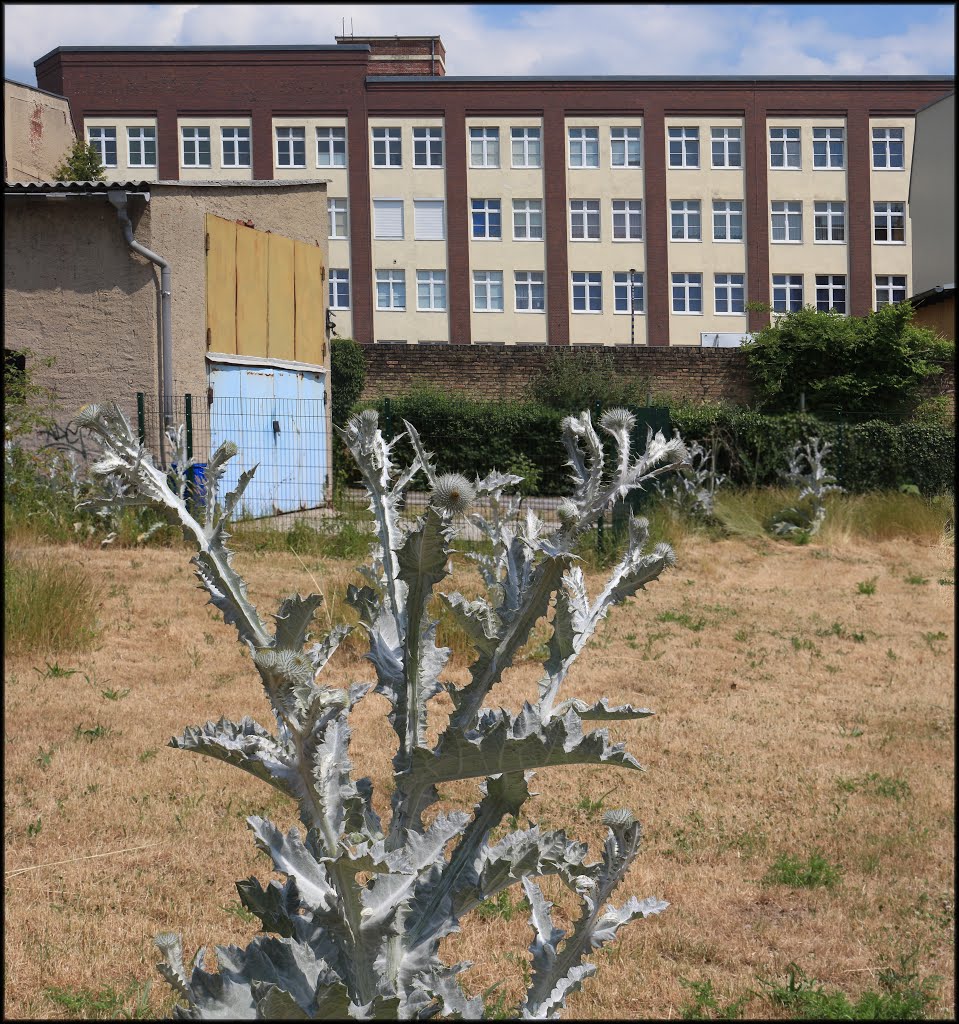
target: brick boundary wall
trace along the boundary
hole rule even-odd
[[[523,396],[524,388],[533,375],[544,366],[551,350],[545,346],[518,345],[506,347],[479,345],[418,346],[382,343],[361,348],[366,359],[367,379],[361,398],[366,401],[381,396],[395,396],[423,384],[464,392],[481,399],[517,399]],[[573,345],[571,349],[610,352],[618,372],[649,378],[652,392],[700,401],[726,400],[747,404],[752,392],[747,382],[744,353],[737,349],[658,347],[598,347]],[[954,409],[955,391],[955,366],[944,363],[944,372],[922,388],[926,395],[946,394]]]

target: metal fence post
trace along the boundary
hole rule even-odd
[[[193,431],[192,394],[186,393],[184,397],[186,443],[186,453],[188,462],[192,460],[193,452]],[[191,464],[186,471],[187,487],[187,504],[191,511],[195,511],[195,505],[196,489],[194,468]]]
[[[604,546],[604,512],[601,510],[597,524],[597,556],[601,560],[603,556]],[[594,429],[597,426],[601,415],[602,402],[598,400],[594,403],[593,416]]]
[[[391,402],[389,398],[384,398],[385,440],[390,443],[393,439],[393,424]]]
[[[136,392],[137,406],[137,416],[139,441],[142,447],[146,443],[145,420],[145,415],[144,392]]]

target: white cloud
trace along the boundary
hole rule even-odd
[[[567,5],[515,9],[509,28],[502,27],[502,9],[491,5],[210,5],[63,5],[9,4],[5,6],[5,76],[29,83],[35,82],[32,62],[58,45],[128,45],[331,44],[344,26],[358,35],[441,35],[447,52],[448,75],[618,75],[921,74],[954,72],[954,9],[943,6],[931,19],[926,9],[862,5],[863,26],[872,31],[870,12],[897,13],[898,30],[883,37],[837,30],[826,15],[814,14],[803,6]]]

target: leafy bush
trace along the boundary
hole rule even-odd
[[[105,181],[105,169],[100,159],[99,151],[92,144],[88,144],[83,138],[77,138],[53,172],[53,181]]]
[[[331,410],[333,423],[339,426],[345,424],[364,388],[366,377],[366,361],[361,347],[354,339],[334,337],[331,342]]]
[[[800,393],[805,393],[806,409],[812,413],[840,410],[847,419],[882,416],[896,422],[906,418],[919,403],[922,381],[943,371],[935,361],[954,357],[954,344],[939,339],[934,331],[911,324],[915,312],[908,303],[884,307],[861,318],[807,307],[784,315],[775,323],[767,326],[743,346],[756,400],[762,410],[772,412],[792,412],[800,408]]]
[[[650,388],[649,377],[631,376],[616,369],[613,354],[604,348],[549,350],[544,368],[534,374],[527,386],[527,398],[533,403],[566,413],[577,412],[582,409],[593,409],[598,402],[605,408],[643,405]]]
[[[630,521],[628,549],[596,600],[590,600],[573,552],[577,538],[593,527],[609,503],[686,460],[683,444],[657,434],[642,455],[631,454],[632,416],[621,409],[605,413],[599,425],[614,441],[618,455],[610,472],[588,413],[563,420],[563,437],[575,484],[553,531],[502,496],[513,477],[494,473],[473,485],[459,473],[439,474],[413,426],[405,424],[416,457],[400,471],[371,411],[350,418],[342,434],[361,471],[377,523],[363,587],[351,586],[348,598],[367,637],[376,683],[336,690],[315,681],[350,629],[337,626],[318,643],[305,647],[320,596],[286,598],[269,632],[232,565],[224,531],[253,471],[242,474],[236,492],[215,500],[235,444],[222,445],[206,466],[208,502],[203,524],[196,520],[114,407],[84,409],[81,421],[104,446],[97,473],[116,477],[115,492],[132,493],[164,511],[196,545],[197,577],[252,655],[276,718],[275,735],[249,718],[189,728],[170,744],[226,761],[267,782],[294,800],[307,833],[283,832],[263,817],[248,818],[258,844],[287,882],[244,880],[237,885],[243,905],[275,936],[257,935],[246,948],[217,947],[219,973],[208,972],[201,952],[187,976],[179,937],[166,932],[156,938],[164,959],[158,968],[188,1007],[177,1006],[176,1017],[249,1019],[482,1017],[484,997],[466,998],[456,978],[469,964],[443,964],[439,944],[470,913],[519,883],[530,908],[532,971],[518,1017],[554,1018],[597,967],[583,958],[613,939],[622,925],[666,910],[662,900],[632,898],[618,908],[607,902],[638,852],[641,829],[627,810],[609,811],[602,860],[586,864],[587,847],[559,833],[517,826],[534,769],[583,763],[641,767],[602,727],[585,733],[581,722],[644,719],[650,710],[558,698],[568,671],[608,611],[659,577],[675,560],[666,544],[644,553],[649,534],[644,520]],[[458,593],[441,595],[477,651],[465,687],[439,680],[451,652],[436,646],[436,623],[427,611],[436,586],[449,575],[455,516],[465,514],[478,493],[490,495],[493,515],[471,521],[485,532],[494,553],[476,557],[489,597],[471,600]],[[391,821],[385,826],[374,809],[372,781],[354,777],[348,755],[349,712],[371,690],[387,698],[396,739]],[[553,615],[538,699],[517,713],[484,706],[488,695],[552,605]],[[569,933],[553,922],[550,904],[533,878],[555,874],[579,900],[581,913]],[[462,779],[482,780],[474,812],[423,816],[441,799],[437,786]],[[402,528],[398,509],[406,485],[421,471],[431,487],[431,503],[422,519]],[[428,739],[430,700],[442,692],[453,701],[448,722],[433,746]],[[490,836],[505,823],[506,837],[491,845]]]

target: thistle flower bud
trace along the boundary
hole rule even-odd
[[[608,432],[612,433],[620,430],[624,430],[628,433],[632,431],[636,424],[636,417],[625,408],[613,408],[606,411],[601,415],[600,422],[600,426]]]
[[[602,823],[614,830],[624,830],[633,824],[635,819],[631,811],[627,809],[615,809],[606,812],[603,816]]]
[[[237,455],[238,451],[237,445],[232,441],[228,440],[221,445],[216,454],[224,460],[235,457]]]
[[[560,522],[563,527],[568,527],[575,524],[578,520],[580,515],[579,510],[574,502],[568,498],[563,498],[557,510],[557,515]]]
[[[459,514],[465,513],[471,507],[476,495],[475,489],[466,478],[459,474],[445,474],[437,478],[435,487],[431,497],[431,504],[439,510]]]
[[[361,412],[358,418],[360,423],[374,428],[378,426],[378,413],[373,409],[366,409]]]

